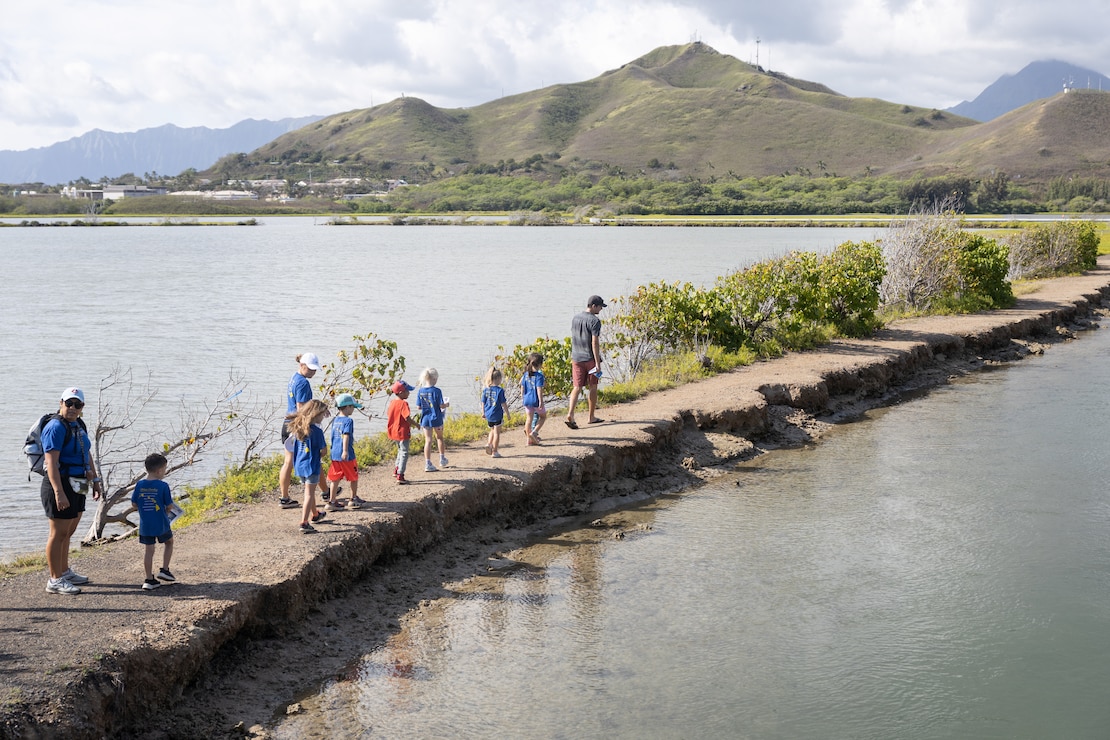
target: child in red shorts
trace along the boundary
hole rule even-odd
[[[359,509],[365,502],[357,496],[357,489],[359,476],[354,448],[354,431],[352,415],[355,409],[363,409],[362,405],[349,393],[339,394],[336,402],[338,411],[333,423],[330,450],[331,461],[327,475],[330,490],[328,509],[333,510],[343,507],[338,500],[339,482],[344,479],[350,482],[351,494],[348,508]]]

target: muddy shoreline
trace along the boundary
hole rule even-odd
[[[317,537],[297,534],[298,513],[279,509],[272,500],[226,512],[227,516],[179,532],[173,568],[181,583],[152,592],[141,592],[141,556],[135,543],[117,543],[81,556],[76,565],[93,583],[77,598],[45,594],[41,573],[0,580],[1,738],[197,737],[265,736],[260,726],[296,704],[299,694],[326,677],[341,676],[347,662],[395,632],[400,615],[442,592],[442,583],[473,573],[473,561],[511,548],[554,517],[586,517],[634,500],[696,485],[765,450],[813,443],[832,424],[982,368],[1017,360],[1095,325],[1099,308],[1110,304],[1110,259],[1102,258],[1099,268],[1083,276],[1047,281],[1003,312],[902,321],[865,340],[841,341],[603,410],[607,423],[573,432],[552,418],[542,448],[529,448],[511,438],[496,465],[477,445],[449,452],[452,466],[436,474],[413,473],[413,485],[398,488],[386,469],[365,472],[359,494],[375,503],[366,510],[332,514]]]

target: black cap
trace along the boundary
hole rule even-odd
[[[596,306],[607,307],[607,305],[604,301],[600,295],[594,295],[589,298],[587,303],[587,307]]]

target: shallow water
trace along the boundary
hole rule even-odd
[[[1110,502],[1106,448],[1110,332],[1098,331],[1006,370],[986,373],[838,429],[814,448],[767,455],[704,487],[610,515],[627,533],[623,540],[594,529],[552,533],[534,546],[508,555],[519,564],[449,587],[454,593],[405,616],[395,637],[351,659],[357,670],[301,702],[306,711],[275,726],[276,738],[397,737],[1080,738],[1104,738],[1110,725]]]

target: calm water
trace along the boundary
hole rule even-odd
[[[99,383],[118,363],[160,390],[147,418],[176,422],[180,406],[216,399],[230,371],[244,373],[255,400],[280,402],[297,353],[314,350],[327,362],[357,334],[372,333],[398,343],[413,382],[425,365],[440,369],[440,385],[458,410],[477,410],[476,381],[500,345],[509,348],[545,335],[567,336],[570,318],[593,292],[614,298],[652,280],[708,282],[729,270],[795,249],[826,251],[844,241],[876,238],[877,229],[767,228],[414,227],[331,227],[311,218],[269,219],[259,227],[0,228],[0,272],[6,279],[0,295],[0,344],[5,348],[10,378],[2,389],[0,477],[0,557],[40,548],[45,539],[46,521],[38,515],[37,480],[29,483],[19,450],[31,421],[56,408],[59,391],[70,385],[81,385],[90,404],[85,417],[95,418]],[[216,453],[198,471],[206,477],[228,459]],[[371,423],[360,419],[359,433],[369,432]]]
[[[534,547],[509,554],[520,566],[447,587],[455,593],[401,619],[401,630],[385,645],[367,646],[354,680],[330,681],[303,703],[307,713],[280,721],[275,737],[690,738],[1104,738],[1110,735],[1110,507],[1107,435],[1110,331],[1102,330],[1013,368],[986,374],[842,427],[815,448],[769,455],[706,487],[610,516],[631,530],[623,541],[588,531],[555,533]]]

